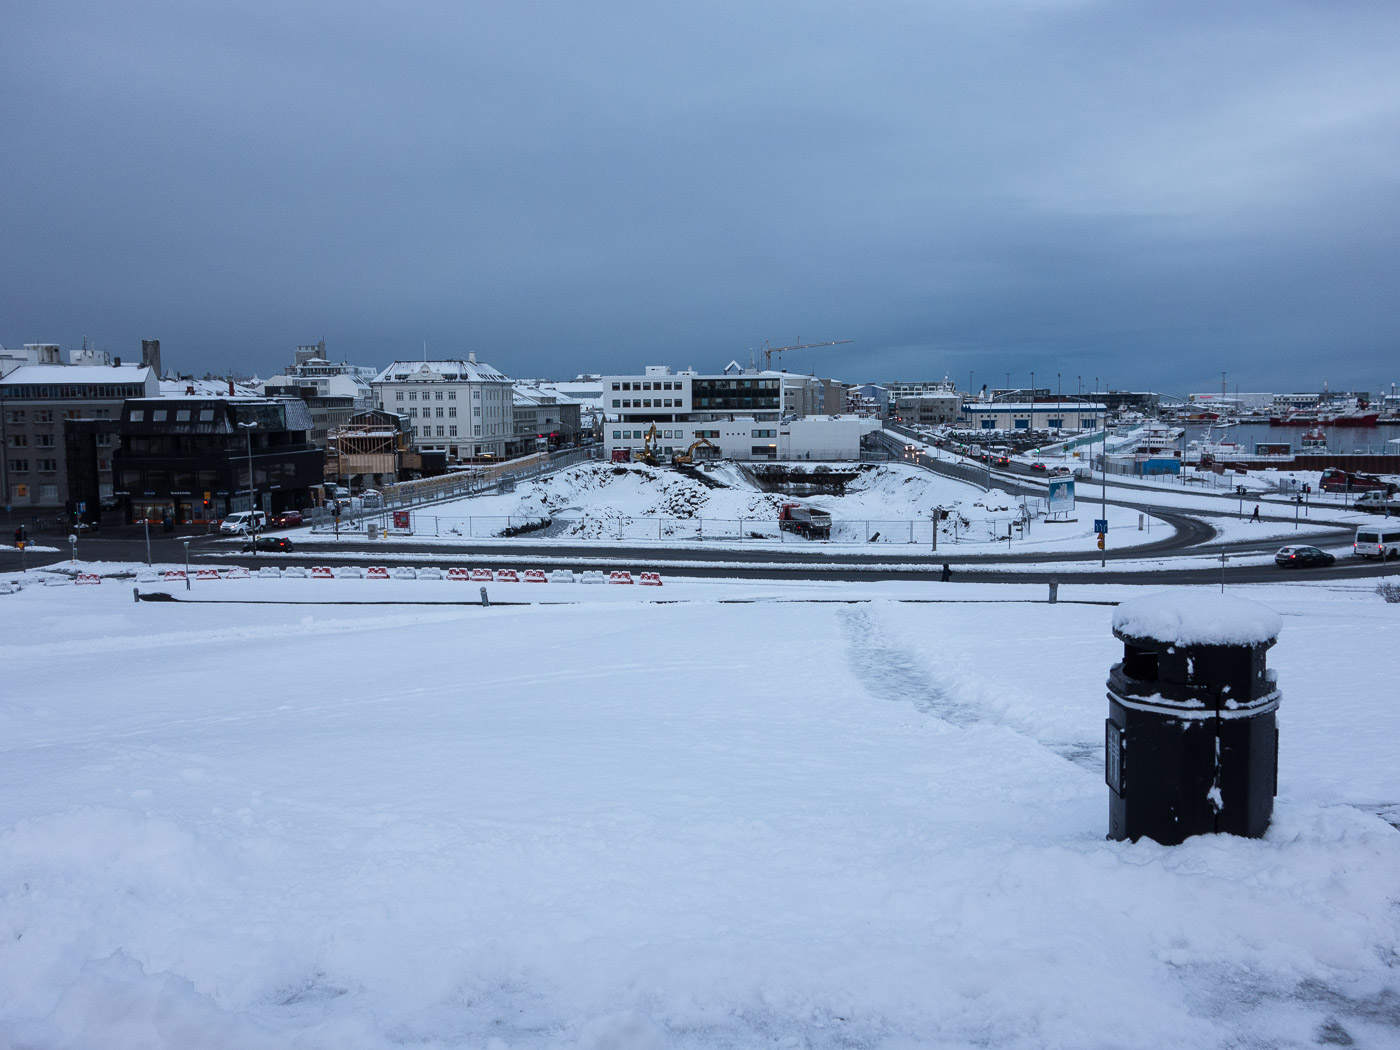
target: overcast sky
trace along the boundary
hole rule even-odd
[[[52,340],[138,358],[140,338],[161,338],[166,364],[187,372],[280,371],[296,344],[325,338],[330,357],[381,366],[396,357],[477,355],[516,377],[636,370],[651,362],[713,370],[761,345],[851,339],[849,346],[785,354],[785,367],[856,381],[932,378],[1051,385],[1193,391],[1238,389],[1388,388],[1400,371],[1400,3],[1049,2],[539,3],[36,3],[6,3],[0,42],[0,345]]]

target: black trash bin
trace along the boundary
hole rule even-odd
[[[1108,681],[1109,716],[1106,723],[1105,777],[1109,787],[1109,838],[1136,840],[1145,836],[1165,845],[1179,844],[1191,835],[1220,832],[1259,838],[1268,829],[1277,788],[1278,744],[1276,713],[1280,697],[1273,673],[1266,668],[1266,651],[1275,643],[1281,624],[1278,615],[1256,603],[1221,595],[1170,592],[1126,602],[1115,611],[1113,633],[1124,642],[1124,660],[1112,667]]]

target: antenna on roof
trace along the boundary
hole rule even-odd
[[[427,358],[426,339],[423,342],[423,360],[426,364]]]

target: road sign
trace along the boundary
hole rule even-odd
[[[1094,531],[1098,533],[1106,533],[1108,530],[1108,523],[1106,519],[1095,519],[1094,526]]]

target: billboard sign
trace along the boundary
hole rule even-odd
[[[1051,513],[1069,512],[1075,510],[1074,481],[1073,477],[1049,479],[1047,486],[1047,510]]]

